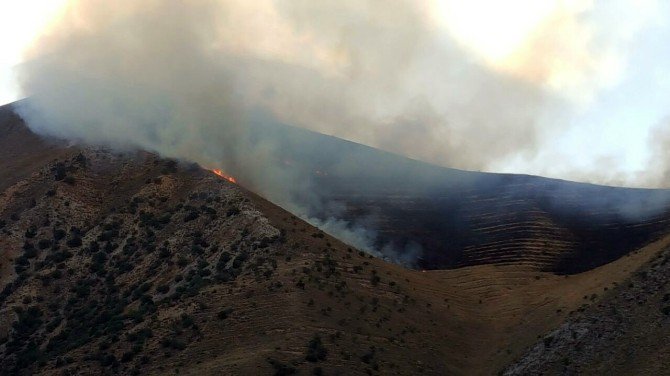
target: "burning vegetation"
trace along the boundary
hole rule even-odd
[[[224,173],[221,169],[211,169],[212,172],[222,178],[227,180],[232,183],[237,184],[237,180],[233,177]]]

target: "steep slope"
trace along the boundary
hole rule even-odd
[[[0,191],[6,189],[15,182],[28,176],[48,161],[68,154],[69,151],[62,142],[52,141],[48,142],[32,133],[25,125],[20,117],[13,112],[11,105],[0,106],[0,149],[2,153],[0,160]]]
[[[582,307],[577,314],[546,335],[516,362],[506,369],[505,374],[510,375],[542,374],[551,375],[569,375],[578,374],[603,375],[607,374],[628,375],[657,375],[670,374],[667,366],[670,362],[670,346],[666,340],[670,335],[670,262],[670,246],[665,246],[657,256],[638,269],[631,277],[603,292],[603,296],[597,303],[587,307]],[[584,296],[584,301],[595,300],[595,296]]]
[[[414,321],[435,322],[436,318],[397,276],[387,275],[396,269],[348,248],[282,211],[292,227],[290,234],[274,226],[255,206],[249,194],[199,167],[181,167],[145,153],[121,156],[98,150],[83,150],[72,158],[57,162],[6,191],[0,207],[4,236],[0,242],[3,253],[3,278],[1,335],[3,354],[0,369],[16,372],[60,372],[63,367],[75,372],[97,373],[106,368],[124,373],[153,372],[183,368],[191,372],[255,373],[281,367],[342,369],[346,373],[383,368],[409,374],[422,368],[435,373],[447,372],[441,349],[418,351],[429,343],[424,324],[417,328]],[[417,353],[413,360],[396,363],[405,350]]]

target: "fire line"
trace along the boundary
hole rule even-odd
[[[235,178],[231,176],[226,174],[220,169],[211,169],[212,172],[222,178],[227,180],[232,183],[237,184],[237,182]]]

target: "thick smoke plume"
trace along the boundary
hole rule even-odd
[[[406,0],[382,1],[212,1],[88,1],[73,1],[64,17],[33,49],[34,60],[23,68],[22,86],[36,111],[28,116],[32,126],[39,131],[96,142],[126,144],[155,149],[163,154],[184,157],[211,164],[233,161],[249,115],[262,110],[278,120],[443,165],[474,169],[485,168],[489,162],[536,149],[541,131],[537,117],[548,106],[549,96],[536,86],[486,68],[428,21],[429,8]]]
[[[558,82],[579,81],[579,93],[589,92],[585,87],[599,84],[604,78],[593,73],[602,59],[589,55],[580,41],[576,48],[563,39],[556,46],[576,52],[578,66],[567,65],[572,80],[563,80],[552,50],[532,65],[528,57],[514,56],[514,61],[497,70],[448,34],[434,21],[435,4],[405,0],[204,0],[182,1],[148,0],[72,0],[64,14],[30,50],[20,76],[21,88],[30,99],[19,110],[35,132],[127,149],[142,148],[230,172],[258,192],[308,218],[311,212],[291,198],[310,194],[312,205],[325,205],[317,193],[311,192],[300,171],[287,172],[278,157],[278,145],[258,139],[258,133],[278,122],[325,133],[441,165],[469,169],[485,169],[509,159],[533,156],[544,137],[553,132],[556,123],[546,119],[566,100],[551,89]],[[573,27],[578,13],[564,9],[539,28],[559,31]],[[374,237],[348,225],[321,219],[324,228],[347,228],[351,236],[369,245]],[[601,37],[597,45],[613,46]],[[599,82],[589,84],[591,75]],[[581,75],[574,72],[587,66]]]

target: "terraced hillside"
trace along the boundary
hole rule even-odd
[[[322,205],[313,205],[308,194],[302,204],[312,208],[312,215],[325,219],[333,217],[351,222],[364,222],[366,227],[376,230],[376,248],[387,246],[401,251],[397,258],[418,269],[439,269],[496,263],[501,264],[527,265],[536,269],[568,274],[588,270],[619,258],[631,250],[645,245],[667,233],[670,219],[670,191],[606,187],[531,176],[481,173],[441,168],[335,138],[285,127],[278,131],[264,131],[265,138],[279,144],[280,158],[292,169],[306,171],[310,178],[310,189],[320,192]],[[402,252],[416,252],[417,244],[421,250],[418,258]]]
[[[380,246],[386,241],[398,242],[401,247],[410,242],[420,243],[423,251],[416,265],[423,269],[437,269],[496,263],[531,265],[537,269],[566,274],[584,271],[617,259],[630,250],[657,239],[668,231],[668,210],[662,207],[648,216],[629,216],[617,207],[629,200],[644,202],[646,197],[658,192],[640,191],[625,192],[623,201],[601,206],[592,202],[593,197],[623,193],[621,189],[578,185],[572,193],[565,191],[571,183],[555,182],[550,187],[538,178],[517,176],[509,178],[514,182],[501,184],[499,190],[481,190],[476,184],[466,188],[445,190],[445,194],[424,195],[402,192],[371,191],[356,195],[332,195],[332,199],[346,204],[347,210],[342,217],[350,219],[372,213],[373,225],[378,231]]]

